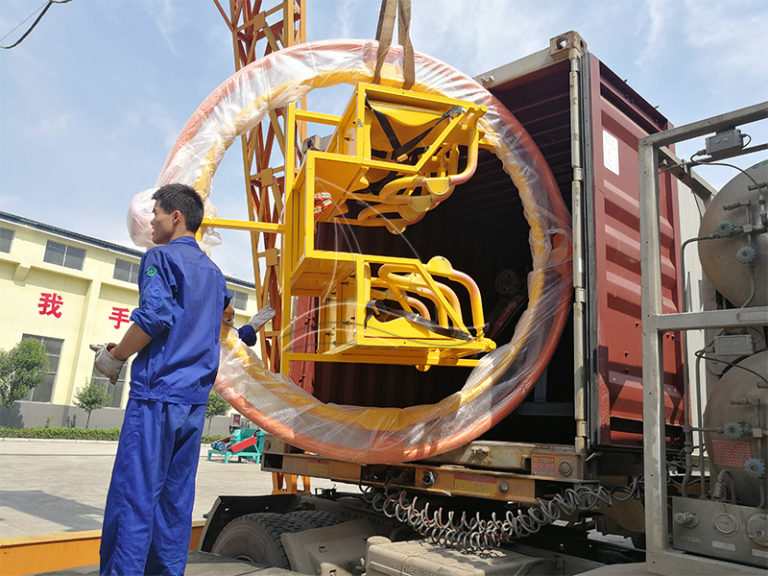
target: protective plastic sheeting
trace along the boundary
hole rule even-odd
[[[265,430],[302,449],[325,456],[367,463],[388,463],[420,459],[459,447],[482,434],[518,406],[530,391],[548,363],[569,312],[571,288],[571,244],[570,217],[546,163],[526,132],[508,110],[477,82],[449,66],[427,56],[415,54],[416,82],[412,89],[485,105],[488,110],[479,123],[512,182],[509,194],[519,193],[530,229],[529,240],[534,268],[528,278],[529,305],[516,327],[512,340],[484,357],[470,375],[461,390],[434,404],[399,408],[373,408],[324,404],[284,376],[268,371],[252,350],[240,343],[234,330],[223,328],[221,363],[215,389],[235,408]],[[172,182],[190,183],[207,202],[213,175],[223,156],[236,137],[258,125],[270,110],[281,108],[305,96],[310,90],[342,83],[372,82],[378,43],[371,41],[342,40],[302,44],[273,53],[239,71],[215,90],[189,120],[167,159],[156,186]],[[402,51],[396,46],[389,51],[382,73],[382,85],[402,85]],[[146,245],[149,227],[139,215],[141,202],[137,197],[129,219],[132,237],[137,244]]]

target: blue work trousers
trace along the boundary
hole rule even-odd
[[[191,517],[194,503],[195,479],[199,458],[206,405],[177,404],[130,398],[127,405],[105,509],[100,552],[100,574],[125,576],[144,575],[182,575],[185,570],[191,535]]]

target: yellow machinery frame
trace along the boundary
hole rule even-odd
[[[360,83],[342,117],[288,108],[285,124],[316,123],[336,127],[324,150],[308,150],[298,172],[287,157],[285,216],[281,248],[283,318],[290,318],[293,295],[319,298],[317,353],[290,352],[290,325],[282,326],[281,372],[288,374],[289,360],[336,361],[417,365],[421,370],[433,365],[475,365],[478,360],[464,358],[495,349],[495,343],[483,336],[484,321],[479,288],[469,276],[453,269],[446,258],[436,256],[425,264],[416,259],[319,250],[315,244],[316,222],[333,222],[344,225],[380,226],[397,235],[449,196],[456,185],[468,180],[475,171],[481,134],[477,124],[486,107],[444,97]],[[474,335],[465,324],[460,299],[446,281],[462,285],[467,291]],[[349,216],[350,199],[365,206],[356,216]],[[286,130],[286,149],[293,149],[296,130]],[[459,170],[461,149],[467,149],[463,169]],[[430,308],[437,313],[433,321]]]

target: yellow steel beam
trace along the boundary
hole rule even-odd
[[[87,531],[33,536],[4,538],[0,540],[0,572],[4,576],[20,576],[67,569],[98,564],[101,530]],[[205,521],[195,521],[193,524],[189,550],[194,550],[198,548]]]
[[[282,233],[285,229],[284,225],[276,223],[248,221],[230,219],[216,218],[205,218],[202,223],[202,226],[242,230],[256,231],[266,233]]]
[[[309,111],[307,110],[295,109],[295,116],[296,120],[329,125],[338,126],[341,120],[341,116],[324,113]]]
[[[439,357],[439,362],[431,360],[431,355],[426,352],[424,354],[409,356],[400,352],[396,355],[389,355],[373,351],[369,354],[337,353],[316,354],[310,353],[296,353],[282,352],[288,361],[336,362],[404,365],[437,365],[463,367],[475,367],[480,360],[472,359]],[[396,342],[382,345],[382,348],[396,344]],[[408,345],[407,341],[403,339],[403,345]]]

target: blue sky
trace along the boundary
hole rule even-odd
[[[133,194],[152,186],[181,128],[205,97],[235,70],[230,34],[212,0],[74,0],[52,6],[32,33],[16,48],[0,51],[0,210],[131,247],[124,219]],[[768,99],[768,64],[760,47],[768,20],[768,3],[763,0],[583,0],[579,2],[560,0],[413,0],[411,35],[415,49],[444,61],[473,76],[547,47],[550,37],[572,29],[580,32],[595,55],[678,126]],[[380,2],[372,0],[308,0],[308,39],[374,38]],[[245,217],[245,196],[239,145],[231,148],[216,175],[212,199],[224,217]],[[0,45],[14,42],[33,20],[11,31],[44,4],[46,0],[0,0]],[[213,256],[225,273],[252,280],[248,243],[240,234],[224,233],[225,246],[214,249]],[[734,175],[721,170],[705,175],[718,188]],[[752,134],[754,142],[768,141],[768,130],[758,126]],[[677,150],[687,156],[702,146],[694,142]]]

